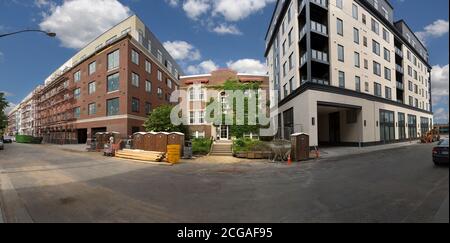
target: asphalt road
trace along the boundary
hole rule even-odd
[[[431,158],[431,145],[416,145],[360,155],[315,161],[290,166],[258,162],[233,164],[187,163],[171,167],[143,164],[103,157],[97,154],[77,153],[43,145],[14,145],[6,145],[6,151],[0,151],[0,186],[2,190],[0,202],[6,222],[197,222],[202,223],[217,222],[221,223],[248,222],[409,222],[448,222],[449,167],[434,167]]]

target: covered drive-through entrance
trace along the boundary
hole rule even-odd
[[[317,106],[317,115],[318,119],[317,123],[319,145],[324,146],[359,146],[362,140],[363,125],[362,116],[362,107],[350,105],[324,102],[318,102]]]

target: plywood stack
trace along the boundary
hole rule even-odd
[[[162,162],[165,158],[166,153],[158,152],[154,152],[139,150],[130,150],[127,149],[123,150],[117,151],[115,156],[119,158],[126,159],[136,160],[148,162]]]

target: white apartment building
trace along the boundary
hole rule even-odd
[[[304,132],[310,134],[310,146],[327,145],[340,145],[363,146],[415,139],[430,129],[433,123],[430,70],[428,51],[403,20],[394,22],[394,9],[387,0],[278,0],[266,37],[266,56],[271,87],[278,92],[279,112],[277,119],[279,136],[288,139],[292,133]]]

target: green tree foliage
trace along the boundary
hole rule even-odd
[[[147,132],[179,132],[184,133],[188,138],[187,129],[184,125],[182,125],[176,126],[172,124],[170,116],[171,112],[174,107],[169,105],[165,105],[159,107],[152,111],[147,120],[144,124],[144,126]]]
[[[8,106],[9,105],[5,97],[5,95],[4,93],[0,93],[0,130],[3,130],[7,125],[7,119],[8,121],[6,114],[5,115],[5,110]]]

